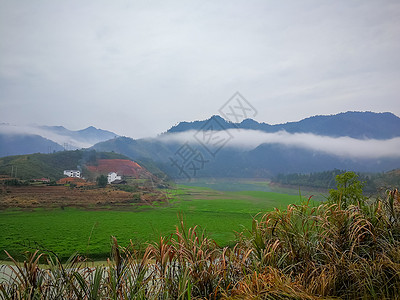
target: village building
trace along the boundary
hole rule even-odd
[[[80,178],[81,176],[81,172],[78,170],[64,170],[64,175],[68,176],[69,177],[73,177]]]
[[[110,184],[114,182],[116,180],[120,180],[122,179],[121,176],[120,176],[115,172],[111,172],[107,174],[109,175],[107,177],[108,181],[108,184]]]

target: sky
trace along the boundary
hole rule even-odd
[[[0,122],[14,124],[63,125],[71,131],[93,126],[134,138],[155,136],[181,121],[204,120],[216,114],[237,91],[255,108],[255,120],[272,124],[296,121],[314,115],[334,114],[346,111],[358,111],[391,112],[400,117],[400,2],[396,0],[278,1],[267,0],[261,1],[86,1],[0,0]]]

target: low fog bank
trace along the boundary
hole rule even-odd
[[[200,143],[212,145],[219,145],[226,143],[224,147],[231,147],[240,148],[244,150],[251,150],[262,144],[277,144],[291,147],[295,147],[322,152],[333,155],[350,158],[395,158],[400,157],[400,137],[385,140],[367,139],[358,139],[347,137],[337,137],[321,136],[310,133],[290,133],[283,131],[272,133],[267,133],[262,131],[237,129],[229,129],[224,131],[189,131],[178,133],[172,133],[161,135],[156,139],[166,143],[170,142],[181,143],[189,142],[190,143]]]
[[[38,135],[45,138],[50,140],[60,145],[60,146],[64,146],[64,144],[67,144],[67,150],[73,150],[83,148],[88,148],[94,144],[86,142],[72,138],[69,136],[55,133],[48,129],[38,126],[33,126],[13,125],[2,123],[0,126],[0,134],[7,135],[19,135],[23,136],[34,135]]]

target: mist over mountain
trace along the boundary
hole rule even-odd
[[[99,142],[111,139],[118,136],[118,135],[110,131],[100,129],[90,126],[84,129],[75,131],[69,130],[61,126],[40,126],[39,128],[43,129],[48,132],[51,137],[52,135],[54,139],[60,141],[60,143],[65,143],[63,137],[68,141],[71,147],[78,148],[88,147]]]
[[[41,136],[32,134],[28,135],[21,135],[23,134],[15,135],[11,135],[0,133],[0,157],[12,155],[17,155],[37,153],[51,153],[54,151],[59,151],[64,150],[62,146],[52,141]]]
[[[117,136],[115,133],[97,128],[91,126],[85,129],[75,131],[69,130],[62,126],[21,126],[2,123],[0,125],[0,156],[39,153],[49,153],[66,149],[67,150],[73,150],[83,148],[87,148],[99,142],[113,138]]]
[[[181,122],[156,138],[135,140],[128,138],[118,138],[94,145],[93,148],[99,151],[112,151],[124,154],[135,160],[145,158],[154,160],[162,170],[175,177],[269,177],[279,173],[300,173],[330,170],[335,168],[366,172],[378,172],[390,170],[400,167],[400,118],[390,113],[349,112],[331,116],[315,116],[296,122],[274,125],[262,123],[249,119],[237,124],[231,123],[218,116],[214,116],[207,120],[190,122]],[[191,153],[192,160],[188,159]]]
[[[257,130],[270,133],[282,131],[283,130],[290,133],[312,133],[318,135],[335,137],[346,136],[359,139],[388,139],[400,136],[400,118],[389,112],[380,113],[368,112],[346,112],[333,115],[324,115],[314,116],[295,122],[289,122],[282,124],[271,125],[266,123],[260,123],[251,119],[246,119],[239,123],[232,123],[225,120],[219,116],[212,116],[224,129],[235,128]],[[167,131],[167,133],[171,133],[182,132],[190,130],[201,130],[210,119],[202,121],[186,122],[181,122]]]
[[[315,116],[296,122],[272,125],[248,119],[236,124],[229,122],[217,115],[205,120],[180,123],[154,138],[138,139],[119,137],[112,132],[91,127],[73,132],[61,126],[47,126],[25,127],[0,124],[0,155],[26,154],[38,152],[47,153],[64,149],[70,150],[91,147],[98,151],[111,151],[125,155],[134,160],[144,160],[153,161],[159,168],[173,177],[269,177],[279,173],[300,173],[330,170],[334,168],[370,172],[378,172],[391,170],[400,167],[400,118],[391,113],[355,112],[348,112],[327,116]]]
[[[111,151],[125,155],[134,160],[149,159],[153,160],[161,170],[176,178],[184,177],[269,177],[281,173],[304,173],[330,170],[335,168],[365,172],[381,172],[390,170],[400,167],[400,156],[357,157],[356,156],[348,157],[305,148],[297,146],[289,146],[277,143],[264,143],[253,149],[249,149],[231,146],[224,147],[213,157],[202,147],[192,141],[184,143],[154,139],[146,139],[135,140],[128,138],[118,138],[108,141],[99,143],[92,147],[98,151]],[[185,162],[182,155],[184,147],[187,147],[186,152],[193,148],[196,153],[201,153],[194,165]]]

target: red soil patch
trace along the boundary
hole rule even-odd
[[[119,175],[126,176],[133,176],[139,179],[143,174],[147,177],[151,174],[145,169],[138,164],[130,160],[118,159],[99,159],[97,166],[86,166],[89,171],[97,173],[106,174],[110,172],[115,172]]]

